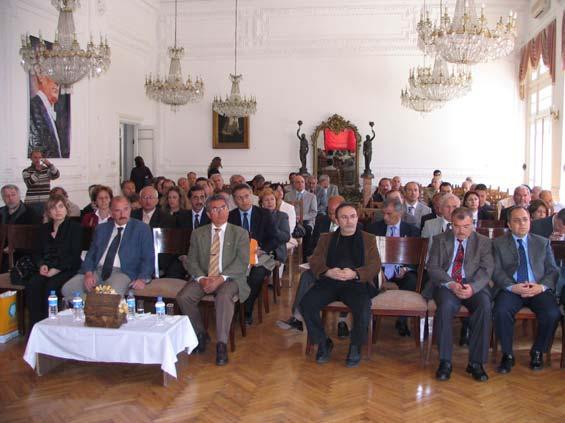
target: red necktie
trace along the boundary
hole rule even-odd
[[[462,283],[462,270],[464,258],[464,254],[463,241],[457,240],[459,243],[456,255],[453,263],[451,275],[454,281],[460,284]]]

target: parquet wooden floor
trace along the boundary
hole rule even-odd
[[[486,367],[491,379],[486,383],[476,383],[464,372],[467,356],[466,348],[455,347],[454,372],[450,381],[441,383],[433,379],[438,357],[435,350],[429,366],[422,366],[412,338],[399,338],[394,331],[394,319],[384,320],[380,337],[370,361],[364,361],[358,369],[346,369],[343,362],[348,348],[348,341],[339,341],[335,335],[335,320],[328,323],[336,346],[330,363],[320,366],[304,355],[305,335],[297,332],[280,330],[274,322],[288,317],[291,294],[289,289],[285,289],[278,305],[271,304],[271,312],[261,324],[251,327],[246,338],[237,337],[237,351],[230,355],[230,363],[225,367],[215,367],[215,351],[212,347],[203,355],[181,357],[180,380],[172,382],[167,389],[161,386],[160,368],[128,365],[99,365],[70,362],[41,378],[37,377],[23,360],[25,340],[20,338],[0,347],[0,422],[137,422],[326,422],[565,422],[565,371],[558,368],[559,346],[554,347],[553,366],[535,374],[527,368],[530,336],[524,337],[521,329],[516,331],[520,336],[516,350],[518,363],[510,375],[498,375],[492,362]]]

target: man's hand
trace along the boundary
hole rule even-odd
[[[527,292],[528,288],[527,289],[528,284],[526,283],[516,283],[518,284],[514,284],[511,289],[511,292],[521,296]]]
[[[325,275],[329,278],[337,280],[343,280],[342,277],[342,269],[338,268],[331,268],[326,271]]]
[[[145,283],[142,279],[136,279],[130,283],[129,287],[133,289],[144,289],[146,284]]]
[[[47,265],[41,265],[39,269],[39,274],[42,276],[48,277],[48,274],[49,270]]]
[[[44,158],[43,157],[42,161],[44,165],[49,167],[50,165],[51,167],[51,163],[48,159]]]
[[[205,293],[210,294],[216,291],[220,285],[221,286],[224,282],[224,278],[221,276],[215,276],[206,278],[207,279],[207,283],[203,286],[202,287]]]
[[[344,281],[356,279],[357,277],[357,273],[353,270],[349,268],[346,268],[341,270],[341,273],[344,279],[343,278]]]
[[[544,290],[543,286],[539,284],[535,283],[530,283],[525,285],[524,289],[521,295],[524,298],[530,298],[542,293]]]
[[[460,293],[458,297],[461,299],[466,299],[470,298],[473,294],[473,290],[471,286],[468,284],[462,284],[460,288]]]
[[[60,270],[55,268],[50,268],[52,269],[49,269],[46,276],[48,277],[52,277],[60,273]]]
[[[84,286],[87,292],[89,292],[95,287],[96,283],[96,279],[94,276],[93,272],[86,272],[84,276]]]
[[[550,234],[549,239],[552,241],[560,241],[564,239],[564,235],[559,232],[560,231],[555,231]]]
[[[396,275],[397,278],[400,279],[404,278],[404,277],[408,271],[408,270],[405,266],[401,266],[403,267],[400,267]]]

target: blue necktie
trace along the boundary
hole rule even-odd
[[[243,214],[243,222],[242,224],[244,229],[249,232],[250,231],[250,227],[248,218],[248,214],[249,213],[245,212]]]
[[[395,276],[397,268],[397,265],[393,264],[385,264],[384,267],[384,273],[387,280],[392,280]],[[397,237],[397,236],[395,232],[396,228],[395,226],[390,226],[389,229],[390,234],[387,236],[393,237]]]
[[[197,214],[195,214],[194,225],[194,229],[198,228],[200,226],[200,222],[199,215]]]
[[[527,282],[529,278],[528,277],[528,272],[526,252],[523,243],[523,239],[517,239],[519,245],[518,249],[519,257],[519,265],[517,271],[517,282],[520,283]]]

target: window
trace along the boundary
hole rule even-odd
[[[553,103],[553,96],[552,98],[553,87],[548,67],[544,65],[543,60],[540,60],[540,64],[537,70],[529,69],[530,76],[529,76],[526,88],[527,108],[527,152],[528,183],[531,187],[538,185],[548,189],[551,187],[552,159],[552,128],[553,120],[551,114],[551,107]]]

